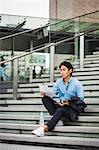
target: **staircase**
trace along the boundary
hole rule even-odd
[[[42,111],[44,112],[44,116],[45,122],[45,124],[49,118],[50,120],[50,116],[42,104],[41,98],[39,93],[38,80],[39,79],[35,79],[33,83],[25,84],[19,84],[18,92],[19,100],[11,100],[12,96],[12,89],[9,89],[7,94],[0,94],[0,98],[2,98],[0,101],[0,150],[8,150],[8,148],[11,150],[21,149],[22,150],[33,150],[57,150],[64,150],[62,149],[71,150],[98,150],[99,148],[99,62],[99,53],[97,52],[92,55],[86,56],[85,61],[85,68],[83,69],[79,69],[78,66],[80,64],[74,64],[75,68],[73,75],[77,77],[82,83],[84,87],[85,93],[85,101],[87,105],[87,108],[86,108],[84,113],[80,113],[78,120],[74,122],[68,121],[70,122],[66,122],[64,126],[61,125],[61,122],[58,123],[53,132],[49,132],[43,137],[35,137],[37,136],[31,134],[31,131],[39,126],[39,122],[40,112]],[[49,86],[51,87],[54,83],[49,83],[49,76],[44,75],[39,81],[39,82],[43,82]],[[59,73],[60,72],[56,70],[55,75],[55,80],[56,80],[60,77]]]

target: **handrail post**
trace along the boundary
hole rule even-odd
[[[84,66],[84,34],[81,33],[80,40],[80,68],[83,68]]]
[[[18,86],[18,59],[14,59],[13,62],[14,66],[13,79],[13,99],[16,100],[17,100],[17,96]]]
[[[76,37],[74,43],[75,41],[75,46],[74,44],[75,48],[74,52],[75,54],[75,60],[73,61],[77,62],[78,60],[78,47],[79,39],[80,38]],[[77,34],[76,32],[75,36],[79,35]]]
[[[54,72],[55,58],[55,46],[53,42],[50,47],[50,82],[54,82]]]
[[[80,34],[78,34],[80,31],[79,27],[80,25],[79,24],[80,20],[79,16],[78,18],[75,18],[74,28],[75,34],[74,45],[75,43],[74,47],[75,45],[74,49],[75,48],[74,50],[75,54],[75,62],[79,61],[78,60],[78,57],[79,53],[78,55],[79,48],[78,44],[79,46],[79,37],[76,37]]]

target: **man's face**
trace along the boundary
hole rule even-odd
[[[63,79],[64,79],[70,76],[70,74],[72,71],[72,69],[69,70],[66,66],[62,65],[60,69],[60,73]]]

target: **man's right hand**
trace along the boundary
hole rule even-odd
[[[43,97],[45,94],[45,92],[41,91],[40,90],[40,95]]]
[[[69,106],[70,105],[68,100],[66,100],[62,102],[58,102],[57,104],[61,106]]]

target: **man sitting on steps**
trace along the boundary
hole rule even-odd
[[[51,98],[51,97],[45,95],[47,94],[43,92],[45,91],[40,91],[40,93],[42,97],[42,101],[45,107],[52,116],[50,120],[44,126],[40,126],[40,127],[32,131],[32,134],[34,134],[38,136],[44,136],[46,132],[51,131],[54,129],[59,120],[61,120],[63,118],[67,118],[69,120],[73,121],[77,120],[77,119],[79,112],[78,110],[73,109],[72,104],[73,100],[75,101],[79,99],[79,100],[83,102],[84,98],[84,92],[83,87],[80,81],[79,82],[76,78],[72,77],[73,70],[73,66],[69,62],[65,61],[63,61],[60,65],[59,67],[61,76],[61,78],[59,79],[54,83],[53,90],[58,97],[59,97],[59,101],[56,101]],[[76,108],[78,109],[78,104]]]

